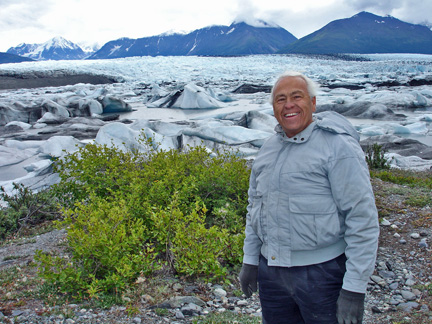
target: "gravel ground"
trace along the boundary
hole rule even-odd
[[[84,304],[48,305],[43,301],[21,292],[35,289],[35,268],[30,266],[36,249],[63,251],[65,232],[56,230],[34,237],[4,245],[0,249],[0,270],[14,269],[14,279],[0,281],[0,323],[191,323],[201,315],[233,311],[237,313],[248,314],[250,318],[259,318],[261,312],[257,294],[249,299],[235,297],[232,292],[239,288],[235,286],[227,287],[215,286],[177,280],[170,284],[164,301],[155,302],[155,296],[143,293],[135,307],[116,306],[106,309],[90,308]],[[370,282],[366,299],[364,324],[432,323],[432,263],[430,241],[432,237],[431,218],[432,212],[430,207],[417,208],[406,206],[404,202],[409,192],[405,187],[390,184],[374,179],[373,183],[377,198],[377,204],[380,211],[381,221],[380,244],[375,272]]]

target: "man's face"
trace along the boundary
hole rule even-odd
[[[295,76],[290,76],[284,78],[279,82],[274,90],[274,95],[273,108],[275,117],[288,137],[292,137],[305,129],[312,121],[312,114],[316,109],[316,97],[311,98],[307,89],[307,85],[303,78]]]

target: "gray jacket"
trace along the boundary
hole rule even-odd
[[[244,263],[257,266],[260,254],[267,258],[269,266],[289,267],[321,263],[332,259],[343,253],[347,256],[347,269],[344,279],[343,288],[350,291],[365,293],[369,278],[374,271],[379,232],[378,216],[368,170],[364,154],[358,142],[359,136],[351,124],[342,116],[333,112],[325,112],[314,115],[314,121],[302,132],[291,138],[287,137],[280,126],[276,125],[276,133],[262,147],[253,164],[250,181],[248,210],[246,222],[246,238],[244,244]]]

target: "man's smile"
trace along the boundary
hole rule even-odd
[[[287,113],[289,114],[285,114],[284,117],[288,118],[289,117],[293,117],[298,115],[300,113]]]

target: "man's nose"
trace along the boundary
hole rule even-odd
[[[285,108],[289,109],[294,107],[294,102],[291,100],[289,99],[288,98],[284,104],[284,108]]]

